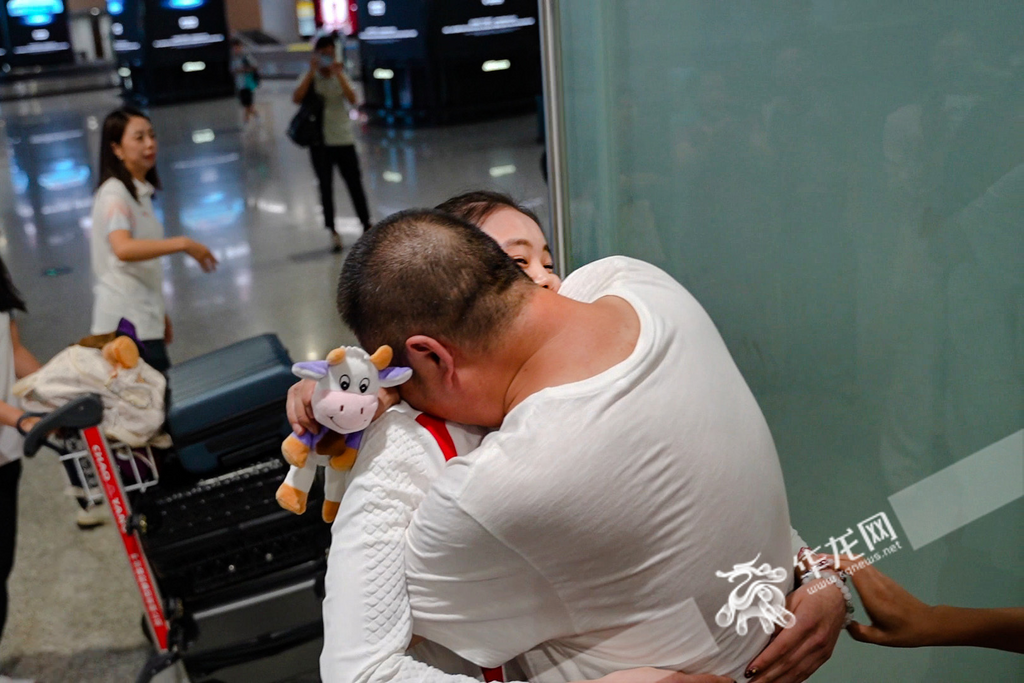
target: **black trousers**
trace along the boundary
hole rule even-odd
[[[17,519],[17,498],[18,486],[22,465],[20,459],[16,461],[0,466],[0,637],[2,637],[7,615],[8,603],[7,581],[12,569],[14,560]]]
[[[346,185],[354,208],[365,231],[370,228],[370,216],[362,182],[357,153],[354,145],[336,146],[323,146],[310,147],[311,160],[318,181],[326,228],[333,232],[335,224],[333,189],[333,170],[336,165]]]
[[[144,359],[150,366],[162,373],[166,374],[171,365],[166,345],[163,339],[153,339],[151,340],[143,340],[142,342],[145,348]]]

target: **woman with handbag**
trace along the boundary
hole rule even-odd
[[[295,141],[309,146],[312,163],[318,181],[325,225],[332,237],[332,251],[340,252],[342,248],[340,237],[335,231],[333,188],[333,168],[337,166],[348,189],[355,210],[365,232],[370,226],[370,217],[362,182],[349,110],[357,101],[356,94],[344,73],[343,66],[337,62],[334,37],[322,36],[316,41],[309,71],[300,79],[293,95],[293,101],[303,106],[299,116],[308,124],[314,121],[319,107],[313,98],[318,98],[322,104],[321,127],[322,135],[317,139],[316,131],[304,131],[307,139]]]

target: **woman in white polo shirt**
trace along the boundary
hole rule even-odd
[[[96,192],[92,215],[91,253],[93,274],[94,304],[91,329],[92,334],[115,332],[122,317],[132,322],[145,347],[144,356],[149,364],[160,371],[166,371],[171,366],[166,347],[173,339],[173,328],[165,310],[162,288],[163,274],[159,258],[166,255],[183,252],[196,260],[205,272],[213,272],[218,262],[206,246],[184,236],[164,238],[164,229],[154,213],[151,197],[160,184],[156,171],[157,141],[151,122],[140,110],[124,107],[111,112],[105,119],[102,132],[100,156],[100,183]]]

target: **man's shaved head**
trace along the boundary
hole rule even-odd
[[[365,348],[374,349],[383,344],[390,345],[395,352],[397,362],[405,362],[405,340],[414,335],[422,335],[476,349],[486,349],[498,338],[505,325],[515,318],[533,284],[520,268],[490,237],[468,222],[437,210],[410,210],[394,214],[380,222],[360,238],[345,261],[339,281],[337,303],[340,314]]]

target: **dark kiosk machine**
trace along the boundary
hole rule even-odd
[[[107,7],[112,19],[113,46],[117,56],[125,96],[142,103],[160,103],[231,95],[233,91],[233,81],[230,69],[230,48],[223,0],[108,0]]]
[[[371,115],[385,120],[440,121],[500,114],[532,108],[541,90],[540,45],[537,2],[530,0],[360,0],[358,8],[359,34],[366,108]]]
[[[3,0],[0,4],[4,38],[0,50],[0,60],[14,68],[66,64],[72,63],[74,58],[71,46],[65,3],[61,0]]]

